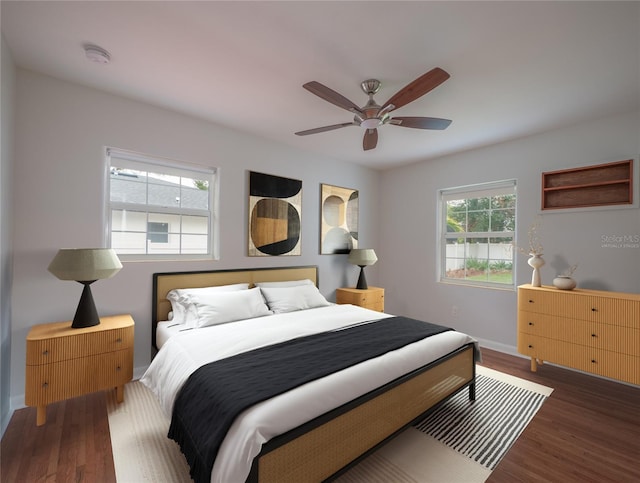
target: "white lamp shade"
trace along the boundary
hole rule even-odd
[[[89,249],[60,249],[47,269],[60,280],[87,281],[91,281],[109,278],[115,275],[123,267],[114,249],[93,248]]]
[[[352,264],[360,266],[367,266],[372,265],[378,260],[374,250],[372,249],[352,249],[349,254],[348,261]]]

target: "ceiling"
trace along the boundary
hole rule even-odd
[[[123,1],[46,2],[1,1],[2,32],[17,66],[178,111],[327,157],[381,169],[438,157],[554,129],[589,119],[640,108],[640,2],[472,2],[326,1],[313,2]],[[380,105],[410,82],[436,66],[446,70],[452,77],[424,96],[393,113],[400,116],[430,116],[454,120],[445,131],[428,131],[388,125],[379,128],[378,148],[365,152],[362,148],[363,128],[350,127],[303,137],[293,135],[297,131],[350,121],[354,116],[301,88],[305,82],[316,80],[361,106],[368,100],[359,83],[373,77],[383,84],[375,99]],[[112,55],[108,66],[87,61],[82,50],[85,43],[100,45]]]

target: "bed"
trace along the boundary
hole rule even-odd
[[[210,482],[247,481],[251,482],[322,481],[335,478],[457,392],[468,388],[470,401],[475,400],[475,361],[479,355],[476,343],[470,336],[454,331],[447,331],[332,374],[262,402],[241,413],[230,428],[213,465]],[[338,331],[376,321],[392,323],[396,317],[349,305],[321,304],[308,308],[194,329],[171,321],[172,303],[166,297],[176,289],[243,285],[254,290],[258,283],[263,296],[283,292],[265,287],[288,281],[307,281],[317,291],[318,271],[316,266],[167,273],[153,274],[153,346],[159,350],[141,381],[156,394],[168,417],[186,378],[207,361],[222,359],[233,354],[317,332]]]

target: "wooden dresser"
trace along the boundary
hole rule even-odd
[[[367,289],[345,288],[338,288],[336,291],[336,303],[341,304],[351,304],[377,311],[384,312],[384,289],[377,287],[368,287]]]
[[[531,357],[531,370],[536,372],[538,364],[546,361],[611,378],[640,385],[640,294],[634,294],[578,289],[563,291],[550,286],[536,287],[524,285],[518,288],[518,352]]]
[[[77,329],[71,328],[71,321],[45,324],[33,326],[26,337],[26,375],[25,400],[26,406],[37,406],[37,426],[46,423],[46,406],[51,403],[105,389],[116,388],[117,401],[122,403],[124,396],[124,385],[133,378],[134,321],[129,314],[108,317],[101,317],[99,326]]]

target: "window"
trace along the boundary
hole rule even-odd
[[[106,205],[108,225],[107,236],[107,245],[115,250],[121,258],[130,260],[216,258],[216,220],[214,206],[214,194],[216,190],[216,171],[112,148],[107,148],[107,187],[108,199]]]
[[[168,232],[169,234],[169,223],[151,222],[147,222],[147,227],[148,241],[156,243],[168,243],[169,241]]]
[[[440,281],[474,285],[497,287],[514,287],[513,267],[514,263],[514,252],[513,247],[516,218],[516,180],[511,180],[440,190],[441,221],[440,226]]]

